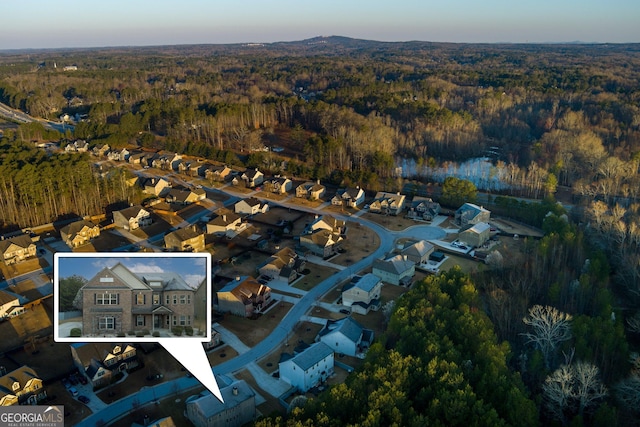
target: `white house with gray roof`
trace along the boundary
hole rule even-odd
[[[243,380],[239,380],[220,388],[224,403],[214,396],[209,392],[204,392],[200,395],[187,398],[186,403],[186,413],[187,417],[195,427],[239,427],[254,421],[257,415],[256,410],[255,393],[251,387]]]
[[[335,353],[364,358],[368,349],[372,343],[374,338],[374,333],[371,329],[366,329],[350,316],[337,320],[328,319],[326,324],[318,334],[316,340],[324,343],[330,347]]]
[[[415,263],[407,258],[407,256],[399,254],[383,260],[374,260],[372,267],[372,273],[380,278],[383,282],[395,285],[403,285],[408,284],[415,273]]]
[[[371,310],[377,311],[380,306],[380,298],[382,286],[382,282],[379,277],[371,273],[368,273],[363,276],[354,276],[349,283],[345,284],[342,289],[342,306],[351,307],[351,313],[366,314]]]
[[[295,387],[301,392],[305,392],[313,387],[326,381],[329,376],[333,374],[334,368],[334,351],[329,346],[322,342],[316,342],[302,352],[295,355],[284,353],[281,358],[279,365],[279,372],[280,378]]]
[[[406,256],[408,260],[413,262],[416,264],[426,264],[428,261],[430,255],[434,252],[435,248],[432,244],[423,240],[419,240],[405,247],[401,252],[402,255]]]
[[[455,216],[455,222],[460,226],[472,225],[483,222],[488,223],[490,220],[490,211],[480,206],[470,203],[465,203],[456,211]]]

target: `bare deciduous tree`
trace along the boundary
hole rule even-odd
[[[572,338],[570,322],[572,318],[569,314],[562,312],[551,306],[547,306],[535,305],[529,309],[529,315],[523,318],[523,322],[532,328],[533,332],[522,333],[527,339],[527,343],[533,343],[542,353],[545,360],[546,367],[549,369],[558,344]]]
[[[607,396],[608,392],[606,388],[599,379],[599,370],[594,364],[583,362],[579,362],[572,365],[563,365],[548,377],[542,387],[545,406],[556,419],[565,422],[565,415],[572,413],[581,415],[593,407],[595,403]]]

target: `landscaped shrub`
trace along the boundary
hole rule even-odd
[[[150,333],[151,332],[147,329],[143,329],[142,331],[143,335],[149,335]]]
[[[157,331],[154,331],[152,334],[153,337],[159,337],[160,335],[161,334]]]
[[[183,332],[183,327],[179,326],[177,326],[172,328],[172,333],[177,336],[181,336]]]
[[[123,332],[118,332],[116,336],[119,337],[125,337],[125,333]]]
[[[72,328],[70,332],[70,337],[80,337],[81,335],[81,329],[79,328]]]
[[[185,330],[186,335],[191,336],[193,336],[193,328],[191,326],[187,326],[186,325]]]
[[[136,335],[134,334],[136,333],[132,330],[131,330],[126,333],[130,336]]]

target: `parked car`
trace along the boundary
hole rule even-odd
[[[78,395],[78,400],[83,403],[86,404],[87,404],[91,401],[90,400],[87,396],[81,395],[79,397]]]
[[[71,387],[68,389],[70,393],[73,397],[77,397],[79,394],[78,390],[74,387]]]
[[[350,314],[350,311],[346,309],[340,309],[339,312],[343,314],[348,314],[346,315]]]
[[[70,382],[66,378],[62,380],[62,382],[63,386],[67,389],[70,389],[72,386]]]

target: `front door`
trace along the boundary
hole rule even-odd
[[[159,328],[161,328],[162,325],[161,318],[163,316],[159,315],[155,315],[154,318],[154,329]]]

